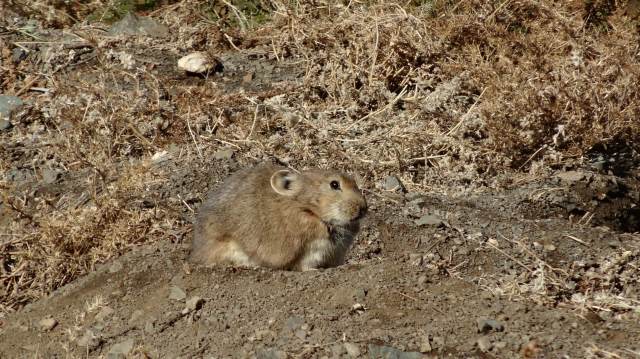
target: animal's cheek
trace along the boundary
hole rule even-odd
[[[358,216],[360,214],[361,210],[362,207],[358,204],[353,204],[351,207],[351,215],[354,216]]]

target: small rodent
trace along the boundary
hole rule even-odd
[[[353,179],[344,173],[329,170],[311,169],[297,173],[287,168],[268,164],[262,164],[242,170],[229,177],[220,187],[213,191],[201,206],[194,225],[194,236],[189,259],[193,262],[207,265],[223,263],[239,266],[258,267],[303,271],[321,268],[335,267],[344,263],[345,256],[360,228],[360,221],[367,212],[366,200]]]

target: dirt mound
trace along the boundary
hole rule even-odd
[[[610,1],[578,2],[389,2],[171,1],[15,2],[1,2],[0,37],[0,227],[0,356],[249,357],[418,357],[425,356],[528,357],[632,357],[638,353],[640,221],[639,93],[631,90],[640,80],[636,47],[640,40],[633,6]],[[273,161],[293,167],[330,167],[354,172],[369,201],[371,213],[345,267],[308,273],[222,268],[189,268],[183,261],[191,236],[191,224],[206,191],[235,170],[262,161]],[[222,64],[209,74],[186,74],[176,67],[177,59],[194,51],[205,51]],[[120,19],[127,9],[139,11]]]
[[[184,261],[188,245],[179,245],[165,240],[138,248],[112,262],[97,267],[92,273],[5,319],[0,349],[3,357],[31,356],[40,353],[94,357],[122,352],[135,357],[198,357],[207,355],[238,357],[330,357],[372,355],[396,355],[407,359],[424,355],[499,357],[513,357],[532,349],[542,357],[568,355],[575,357],[595,356],[612,351],[625,358],[638,348],[634,333],[640,332],[637,320],[638,268],[640,253],[637,236],[618,234],[604,227],[592,228],[549,215],[542,218],[523,218],[530,213],[518,204],[528,200],[524,190],[498,194],[490,193],[456,202],[436,197],[420,197],[391,207],[374,198],[371,205],[376,208],[345,267],[304,273],[226,268],[189,268]],[[441,221],[430,225],[415,225],[425,213]],[[398,205],[407,215],[398,215]]]

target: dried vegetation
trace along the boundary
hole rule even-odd
[[[210,172],[219,171],[211,160],[218,151],[232,148],[239,163],[275,158],[292,166],[331,166],[357,170],[371,193],[381,177],[392,171],[399,174],[409,191],[433,191],[458,196],[489,187],[502,187],[521,172],[536,174],[587,163],[593,150],[613,141],[637,163],[640,138],[640,91],[640,36],[634,12],[623,3],[612,1],[469,1],[263,2],[251,13],[230,2],[184,1],[158,4],[146,13],[171,29],[166,38],[114,35],[105,32],[106,25],[76,21],[113,3],[96,1],[71,8],[56,8],[48,2],[8,1],[0,9],[24,16],[0,18],[0,46],[2,53],[0,92],[21,96],[30,102],[12,119],[13,129],[0,133],[0,158],[3,222],[1,243],[0,310],[11,311],[46,294],[138,244],[163,238],[182,242],[190,231],[191,205],[200,201]],[[207,78],[187,77],[175,70],[175,59],[191,51],[206,51],[221,57],[226,70],[245,71],[239,80],[222,81],[222,74]],[[540,278],[553,278],[557,271],[542,264],[528,268]],[[570,300],[591,307],[608,306],[596,297],[581,296]],[[28,50],[28,59],[17,63],[10,59],[15,48]],[[596,279],[604,289],[616,286],[605,279]],[[619,274],[632,268],[616,262]],[[42,21],[28,23],[26,16]]]

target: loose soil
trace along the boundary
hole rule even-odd
[[[9,127],[1,130],[0,275],[0,357],[271,358],[376,357],[393,358],[640,358],[640,162],[637,124],[629,121],[640,105],[623,87],[638,74],[621,72],[615,63],[607,74],[598,72],[604,58],[637,68],[637,55],[608,59],[602,46],[619,51],[639,37],[615,21],[631,18],[626,7],[611,11],[608,21],[579,15],[594,9],[540,2],[514,1],[491,7],[481,4],[404,7],[381,4],[344,6],[302,5],[279,8],[271,22],[243,31],[227,28],[195,15],[205,2],[170,3],[145,14],[172,30],[164,36],[106,34],[109,26],[80,23],[63,29],[40,18],[35,25],[26,20],[30,15],[4,4],[12,16],[1,20],[2,94],[22,97],[26,103],[11,114]],[[194,216],[207,193],[234,170],[268,160],[295,167],[335,167],[355,174],[371,207],[345,266],[308,272],[193,266],[186,262]],[[175,67],[178,58],[196,49],[214,53],[224,67],[206,75],[184,74]],[[542,54],[528,42],[557,25],[582,53]],[[466,19],[475,32],[487,31],[486,39],[464,36],[437,16],[452,23]],[[496,89],[487,73],[474,72],[481,58],[491,63],[504,86]],[[566,59],[563,64],[513,62],[528,51],[540,58]],[[527,77],[533,90],[521,88],[506,99],[507,83]],[[508,51],[500,37],[516,27],[523,37]],[[537,84],[530,74],[548,74],[546,66],[557,70],[550,83]],[[571,61],[580,61],[566,87],[550,88],[564,82]],[[600,122],[600,106],[609,110],[609,123]],[[610,97],[597,93],[599,84],[616,94]],[[615,23],[608,33],[597,27]],[[15,51],[28,48],[26,59]],[[506,119],[520,117],[520,126]],[[572,101],[581,93],[585,103]],[[508,62],[510,76],[501,72]],[[531,19],[533,13],[549,22]]]

